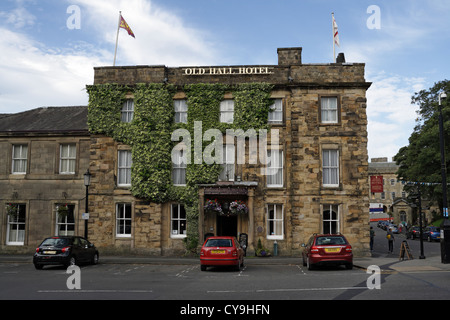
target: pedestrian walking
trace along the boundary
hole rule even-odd
[[[388,228],[387,234],[386,237],[388,241],[388,249],[389,253],[391,253],[393,252],[393,248],[394,236],[391,228]]]
[[[372,226],[370,228],[370,251],[374,251],[373,250],[374,239],[375,233]]]

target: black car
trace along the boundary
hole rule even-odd
[[[413,239],[420,238],[420,228],[417,226],[411,226],[413,227],[409,227],[407,232],[406,235],[407,239]]]
[[[99,254],[97,248],[85,238],[77,236],[53,236],[45,239],[36,249],[36,251],[33,257],[33,263],[36,269],[42,269],[44,265],[65,265],[63,266],[77,265],[83,263],[88,263],[97,264],[99,259]]]

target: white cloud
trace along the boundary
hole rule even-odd
[[[78,42],[67,47],[53,48],[26,35],[23,31],[36,22],[36,17],[25,9],[23,1],[16,1],[17,8],[9,12],[1,11],[0,16],[10,21],[8,28],[0,28],[1,39],[0,44],[0,51],[5,58],[0,60],[0,113],[18,112],[42,106],[87,105],[88,98],[84,89],[86,84],[92,83],[94,74],[93,67],[98,66],[112,65],[118,20],[118,13],[122,7],[124,17],[136,35],[136,39],[131,38],[122,28],[120,35],[117,65],[159,64],[174,65],[184,65],[208,63],[218,58],[205,40],[207,36],[200,31],[191,29],[176,16],[152,5],[151,0],[110,0],[106,1],[73,0],[69,3],[79,5],[82,10],[81,32],[97,35],[94,43]]]
[[[0,19],[6,23],[16,28],[21,28],[34,25],[37,18],[32,14],[24,7],[22,1],[17,2],[18,7],[13,10],[9,12],[3,11],[0,12]]]
[[[22,34],[0,28],[2,39],[0,43],[0,51],[9,59],[3,59],[0,63],[0,71],[3,75],[0,79],[0,113],[17,112],[32,108],[55,105],[59,106],[68,105],[87,105],[87,97],[83,90],[87,83],[92,83],[93,75],[93,65],[100,64],[103,58],[100,50],[94,53],[85,51],[75,52],[68,50],[60,51],[56,54],[50,50],[46,50],[45,46]]]
[[[213,37],[206,32],[190,28],[187,23],[172,13],[158,7],[148,0],[113,0],[103,1],[77,0],[73,2],[82,6],[87,16],[89,27],[97,29],[104,41],[108,43],[114,49],[116,37],[119,11],[122,11],[122,15],[137,38],[130,37],[125,30],[120,29],[117,59],[116,65],[155,65],[162,64],[170,66],[210,64],[219,59],[216,45],[211,45],[207,39]]]
[[[414,93],[424,88],[425,83],[425,79],[421,78],[409,78],[381,72],[370,77],[370,75],[368,80],[372,82],[372,86],[367,92],[367,109],[369,140],[368,145],[369,157],[393,157],[398,151],[402,147],[408,144],[408,139],[413,130],[417,116],[417,106],[411,104],[411,98]]]

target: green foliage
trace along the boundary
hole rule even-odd
[[[445,80],[435,84],[430,90],[421,90],[412,97],[412,103],[419,105],[417,124],[409,139],[409,145],[401,148],[394,158],[394,161],[400,166],[397,174],[399,178],[406,181],[431,183],[420,188],[422,193],[428,199],[437,201],[442,209],[441,161],[440,155],[439,124],[439,116],[438,93],[443,90],[450,94],[450,81]],[[442,101],[442,113],[443,117],[446,165],[448,169],[450,162],[450,104],[446,101]],[[416,193],[415,186],[407,186],[406,191]]]
[[[187,216],[187,228],[186,248],[192,251],[198,246],[198,184],[216,182],[221,169],[219,164],[188,164],[186,171],[186,186],[173,186],[172,181],[172,168],[171,151],[178,141],[171,141],[171,135],[174,130],[180,128],[187,129],[191,134],[191,151],[194,152],[194,121],[202,121],[202,135],[207,129],[215,128],[224,133],[226,129],[267,129],[268,112],[272,103],[270,96],[272,85],[263,83],[239,84],[233,87],[221,84],[197,84],[187,85],[183,88],[187,98],[188,110],[188,119],[187,124],[174,123],[174,114],[173,97],[177,88],[171,85],[159,84],[138,84],[132,87],[114,84],[94,85],[86,86],[89,94],[88,123],[90,132],[94,134],[103,134],[132,147],[132,182],[131,193],[136,197],[158,203],[177,201],[184,204]],[[232,92],[235,101],[234,124],[220,123],[220,104],[226,92]],[[121,110],[130,93],[134,94],[134,116],[132,123],[122,123],[121,118]],[[202,149],[211,142],[205,141]]]
[[[268,107],[274,102],[270,98],[270,94],[273,86],[269,84],[251,83],[247,84],[241,84],[237,86],[233,92],[233,94],[235,101],[234,126],[237,130],[239,128],[245,131],[251,128],[268,129],[268,115],[269,111]]]

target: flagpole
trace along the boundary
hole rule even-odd
[[[333,49],[333,59],[334,63],[336,63],[335,46],[335,39],[334,22],[334,12],[332,12],[332,33]]]
[[[114,55],[114,59],[113,66],[115,66],[116,58],[117,49],[118,43],[119,32],[120,28],[121,16],[121,11],[119,11],[119,18],[117,31],[116,38],[115,51]]]

